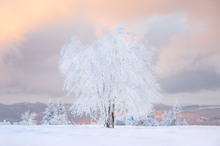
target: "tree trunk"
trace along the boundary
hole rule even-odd
[[[112,108],[111,116],[112,118],[112,128],[114,128],[115,117],[114,113],[115,109],[115,105],[113,103]]]
[[[107,116],[105,122],[105,126],[108,128],[114,128],[114,119],[115,121],[114,111],[115,107],[114,104],[110,106],[109,105],[108,110],[106,116]]]

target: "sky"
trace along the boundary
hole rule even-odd
[[[75,98],[66,96],[66,92],[63,89],[63,79],[59,72],[58,66],[60,58],[60,53],[62,45],[68,43],[73,36],[78,36],[84,44],[88,44],[101,37],[106,33],[113,33],[119,24],[126,24],[129,30],[133,31],[136,35],[137,39],[144,44],[154,53],[153,59],[158,71],[158,78],[161,85],[161,92],[163,96],[160,103],[172,105],[176,99],[182,104],[209,104],[220,105],[220,62],[220,0],[119,0],[94,0],[92,1],[80,0],[2,0],[0,2],[0,103],[9,104],[20,102],[47,102],[49,98],[54,99],[62,96],[65,102],[73,102]]]

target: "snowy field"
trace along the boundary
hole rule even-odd
[[[170,127],[117,127],[114,129],[107,129],[100,126],[0,126],[0,146],[220,146],[220,126],[192,126]]]

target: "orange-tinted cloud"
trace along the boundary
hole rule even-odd
[[[158,66],[162,71],[162,77],[166,78],[175,75],[180,78],[182,78],[178,76],[180,72],[186,81],[187,75],[183,72],[187,71],[190,75],[192,70],[201,75],[200,70],[209,70],[210,72],[217,71],[220,73],[219,63],[220,59],[219,50],[219,33],[219,28],[220,24],[219,13],[220,7],[219,0],[193,0],[189,1],[183,0],[116,0],[95,0],[91,1],[85,0],[37,0],[1,0],[0,3],[0,81],[1,89],[0,94],[7,92],[10,88],[10,95],[17,96],[17,92],[28,93],[26,100],[30,96],[42,95],[42,100],[44,97],[48,98],[48,92],[54,97],[59,95],[57,91],[61,90],[61,80],[57,68],[61,44],[67,41],[73,35],[77,35],[83,40],[93,40],[97,34],[101,32],[103,27],[111,31],[122,22],[134,22],[141,23],[141,27],[131,26],[144,33],[142,40],[149,38],[153,41],[154,47],[158,47]],[[142,24],[142,21],[149,21],[152,17],[160,21],[155,21],[150,24],[156,28],[149,28],[147,30],[148,25]],[[175,80],[170,88],[182,88],[175,85]],[[87,19],[76,23],[75,19],[82,19]],[[187,92],[188,89],[183,90],[179,89],[178,92]],[[173,17],[168,17],[180,13],[185,15],[177,15]],[[153,39],[148,36],[154,34]],[[160,23],[166,22],[169,18],[169,23]],[[27,37],[26,41],[20,41]],[[202,88],[197,87],[194,91]],[[48,61],[48,57],[53,59]],[[43,85],[41,81],[46,81]],[[206,78],[205,73],[202,77]],[[7,51],[10,47],[11,51]]]
[[[70,0],[46,0],[48,1],[40,0],[37,1],[33,0],[20,0],[8,1],[4,0],[0,2],[0,21],[1,19],[0,28],[0,42],[5,41],[12,39],[20,39],[22,35],[26,32],[31,30],[35,28],[39,25],[44,24],[62,16],[78,15],[82,14],[86,16],[97,24],[97,28],[101,27],[99,26],[113,27],[124,21],[136,19],[145,18],[155,14],[163,15],[169,13],[179,11],[186,11],[189,15],[189,20],[206,20],[215,19],[218,17],[219,7],[219,0],[209,0],[211,1],[203,0],[193,0],[191,1],[179,0],[180,1],[172,0],[161,1],[159,0],[96,0],[91,1],[85,0],[78,0],[74,1]]]
[[[53,0],[21,0],[16,0],[10,1],[4,0],[0,2],[0,22],[1,20],[0,27],[0,43],[5,42],[12,40],[20,40],[23,35],[27,32],[32,30],[38,26],[39,25],[44,24],[63,15],[66,15],[69,9],[70,1],[68,0],[57,1]]]

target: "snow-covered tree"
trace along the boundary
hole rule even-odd
[[[177,122],[177,117],[174,111],[173,110],[169,110],[171,111],[165,112],[164,113],[162,116],[162,120],[160,125],[163,126],[172,126],[177,125],[176,120]]]
[[[75,36],[70,43],[66,45],[64,45],[61,52],[62,58],[60,62],[60,72],[65,78],[65,82],[64,87],[67,91],[69,96],[71,94],[77,98],[71,108],[73,113],[77,115],[89,114],[94,119],[99,119],[100,115],[104,125],[109,128],[114,126],[115,114],[128,113],[135,118],[148,114],[151,110],[153,106],[153,102],[157,100],[160,96],[158,91],[159,89],[155,72],[155,68],[152,62],[152,55],[148,48],[147,48],[141,43],[137,42],[133,33],[126,31],[123,27],[119,27],[113,36],[108,34],[102,38],[94,42],[88,46],[83,45]]]
[[[162,116],[162,120],[160,125],[164,126],[168,126],[181,125],[186,125],[188,124],[185,120],[181,118],[180,114],[182,111],[182,109],[179,103],[178,104],[177,100],[171,111],[167,112],[169,113],[165,112]]]
[[[54,107],[55,111],[55,113],[54,117],[51,121],[52,125],[67,125],[69,123],[67,118],[67,114],[65,108],[63,104],[63,102],[61,98],[58,98],[56,103]]]
[[[48,125],[52,125],[51,119],[52,121],[53,117],[54,119],[55,113],[54,105],[51,100],[50,99],[47,105],[46,111],[44,112],[45,116],[43,118],[42,122],[40,123]]]
[[[168,114],[166,110],[162,115],[162,119],[160,123],[161,126],[165,126],[169,124],[167,124],[168,122],[167,117],[168,119]]]
[[[58,98],[56,102],[57,103],[54,103],[50,100],[48,103],[45,113],[45,116],[43,117],[42,124],[53,125],[67,125],[69,123],[67,118],[67,114],[63,103],[61,98]]]
[[[35,119],[37,114],[35,113],[29,113],[29,111],[25,112],[24,112],[21,117],[21,122],[20,120],[19,125],[36,125],[37,123],[37,121]]]
[[[143,125],[148,126],[159,126],[159,123],[156,118],[154,113],[153,112],[149,114],[148,115],[146,119],[146,120],[143,121]]]

